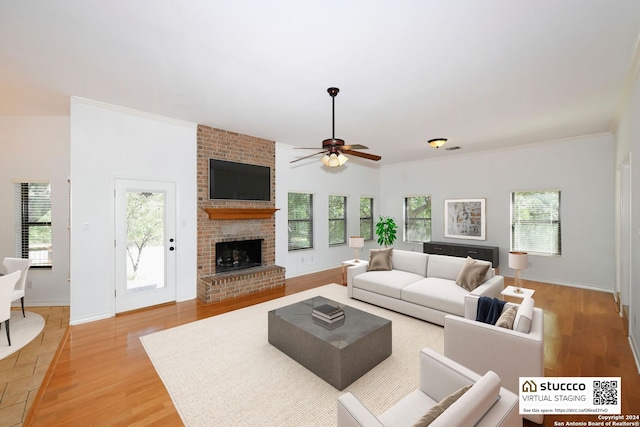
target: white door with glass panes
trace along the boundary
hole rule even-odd
[[[176,226],[175,183],[171,182],[115,179],[115,235],[116,285],[115,293],[116,303],[116,313],[128,311],[169,302],[176,300],[176,277],[175,256],[177,248],[175,236]]]

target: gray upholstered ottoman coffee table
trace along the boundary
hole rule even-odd
[[[389,356],[392,351],[392,342],[391,321],[337,302],[319,296],[268,312],[268,341],[274,346],[336,388],[341,391]],[[341,308],[344,312],[344,320],[332,325],[317,321],[312,315],[313,308],[327,304]]]

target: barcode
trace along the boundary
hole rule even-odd
[[[598,380],[593,382],[593,405],[618,405],[618,382],[614,380],[610,381],[600,381]]]

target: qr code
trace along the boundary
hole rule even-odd
[[[594,389],[593,394],[593,405],[618,405],[618,381],[614,380],[610,381],[601,381],[597,380],[593,382]]]

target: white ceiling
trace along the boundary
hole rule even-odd
[[[366,144],[372,153],[382,155],[384,164],[611,131],[629,77],[640,30],[640,1],[632,0],[358,0],[273,0],[269,1],[155,0],[0,0],[0,115],[69,115],[69,96],[78,96],[299,146],[321,147],[321,140],[331,137],[331,99],[325,90],[332,85],[341,89],[336,99],[336,136],[351,144]],[[426,140],[442,136],[449,138],[448,146],[461,146],[463,150],[451,152],[426,146]]]

